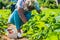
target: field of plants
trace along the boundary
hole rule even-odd
[[[24,32],[23,37],[25,37],[29,39],[30,40],[60,40],[60,9],[44,9],[41,14],[39,14],[35,11],[37,10],[33,10],[32,12],[32,16],[30,20],[25,24],[21,26],[21,27]],[[5,34],[5,30],[7,27],[7,21],[9,16],[11,12],[9,9],[4,9],[6,10],[0,10],[0,38],[2,34],[3,36]]]
[[[7,24],[8,18],[11,12],[9,9],[1,10],[0,8],[0,38],[2,34],[3,36],[5,33],[5,29],[7,28]]]
[[[55,0],[38,0],[40,7],[46,8],[45,9],[44,8],[40,14],[39,14],[35,11],[37,10],[33,10],[32,12],[32,16],[28,22],[21,26],[21,28],[24,32],[22,36],[28,38],[28,40],[60,40],[60,4],[58,5],[57,5]],[[10,15],[12,11],[10,10],[13,8],[11,8],[13,4],[16,4],[13,2],[10,1],[12,0],[0,0],[0,40],[1,40],[2,35],[5,35],[6,34],[7,22]],[[4,7],[5,7],[5,9],[1,9]]]
[[[29,38],[29,40],[60,40],[60,9],[47,9],[43,10],[41,14],[39,14],[35,11],[37,10],[32,11],[32,16],[30,20],[25,24],[22,26],[22,29],[24,32],[23,36]]]

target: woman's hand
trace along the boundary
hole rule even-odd
[[[41,9],[36,11],[38,12],[39,15],[42,11]]]

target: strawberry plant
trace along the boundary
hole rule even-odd
[[[27,37],[29,40],[59,40],[60,39],[60,36],[57,35],[60,35],[59,33],[60,33],[60,31],[58,29],[60,29],[60,21],[59,21],[60,19],[59,19],[60,17],[59,17],[60,16],[60,10],[59,9],[48,9],[48,10],[45,9],[45,10],[43,10],[41,14],[39,14],[35,10],[34,11],[32,11],[32,15],[35,15],[31,17],[31,19],[28,22],[22,26],[22,29],[24,31],[24,34],[23,35],[24,37]],[[59,31],[58,33],[57,31]],[[57,10],[58,10],[58,11]],[[56,30],[57,30],[57,31]]]
[[[8,9],[2,10],[0,8],[0,35],[6,34],[5,33],[5,29],[7,28],[7,24],[8,18],[10,14],[11,13],[9,9],[7,10]]]
[[[33,10],[32,12],[32,16],[29,21],[25,24],[21,26],[21,28],[24,32],[22,36],[25,37],[26,37],[30,40],[60,40],[60,9],[47,9],[43,10],[41,14],[39,14],[35,11],[37,10]],[[11,10],[0,10],[0,35],[1,35],[5,34],[5,29],[7,28],[7,24],[6,26],[8,19],[8,18],[11,12],[9,11]]]

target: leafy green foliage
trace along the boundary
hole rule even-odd
[[[6,10],[0,10],[0,35],[4,34],[6,27],[7,29],[7,24],[8,18],[10,14],[10,10],[8,9],[9,10],[4,9]]]
[[[57,8],[58,8],[58,7],[55,0],[38,0],[38,1],[40,5],[41,6],[54,9]]]
[[[59,16],[60,16],[60,10],[59,9],[48,9],[48,10],[45,9],[45,10],[43,10],[41,14],[39,14],[35,10],[34,11],[32,11],[32,16],[31,19],[28,22],[22,26],[22,29],[24,31],[24,34],[23,35],[25,37],[29,38],[29,40],[59,40],[60,39],[60,36],[57,35],[60,35],[59,33],[60,33],[60,31],[56,29],[60,29],[60,21],[59,21],[60,19],[59,18],[60,18]],[[58,33],[57,31],[59,31]],[[57,31],[56,31],[57,30]]]
[[[33,10],[32,12],[32,16],[30,20],[25,24],[22,26],[22,29],[24,32],[23,36],[28,38],[30,40],[60,40],[60,18],[59,20],[60,16],[60,9],[47,9],[43,10],[41,14],[39,14],[35,11],[37,10]],[[6,25],[8,18],[10,14],[10,10],[0,10],[0,35],[5,34],[4,30],[7,28],[7,25]]]

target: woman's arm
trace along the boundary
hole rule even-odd
[[[25,22],[26,24],[27,20],[24,14],[23,5],[23,0],[18,0],[17,4],[16,4],[18,11],[19,16],[24,24]]]
[[[27,21],[27,20],[24,14],[24,10],[22,8],[18,8],[18,12],[19,16],[23,22],[24,23],[28,22]]]
[[[39,3],[38,4],[37,0],[35,2],[35,7],[38,13],[41,13],[41,8],[40,10]]]

